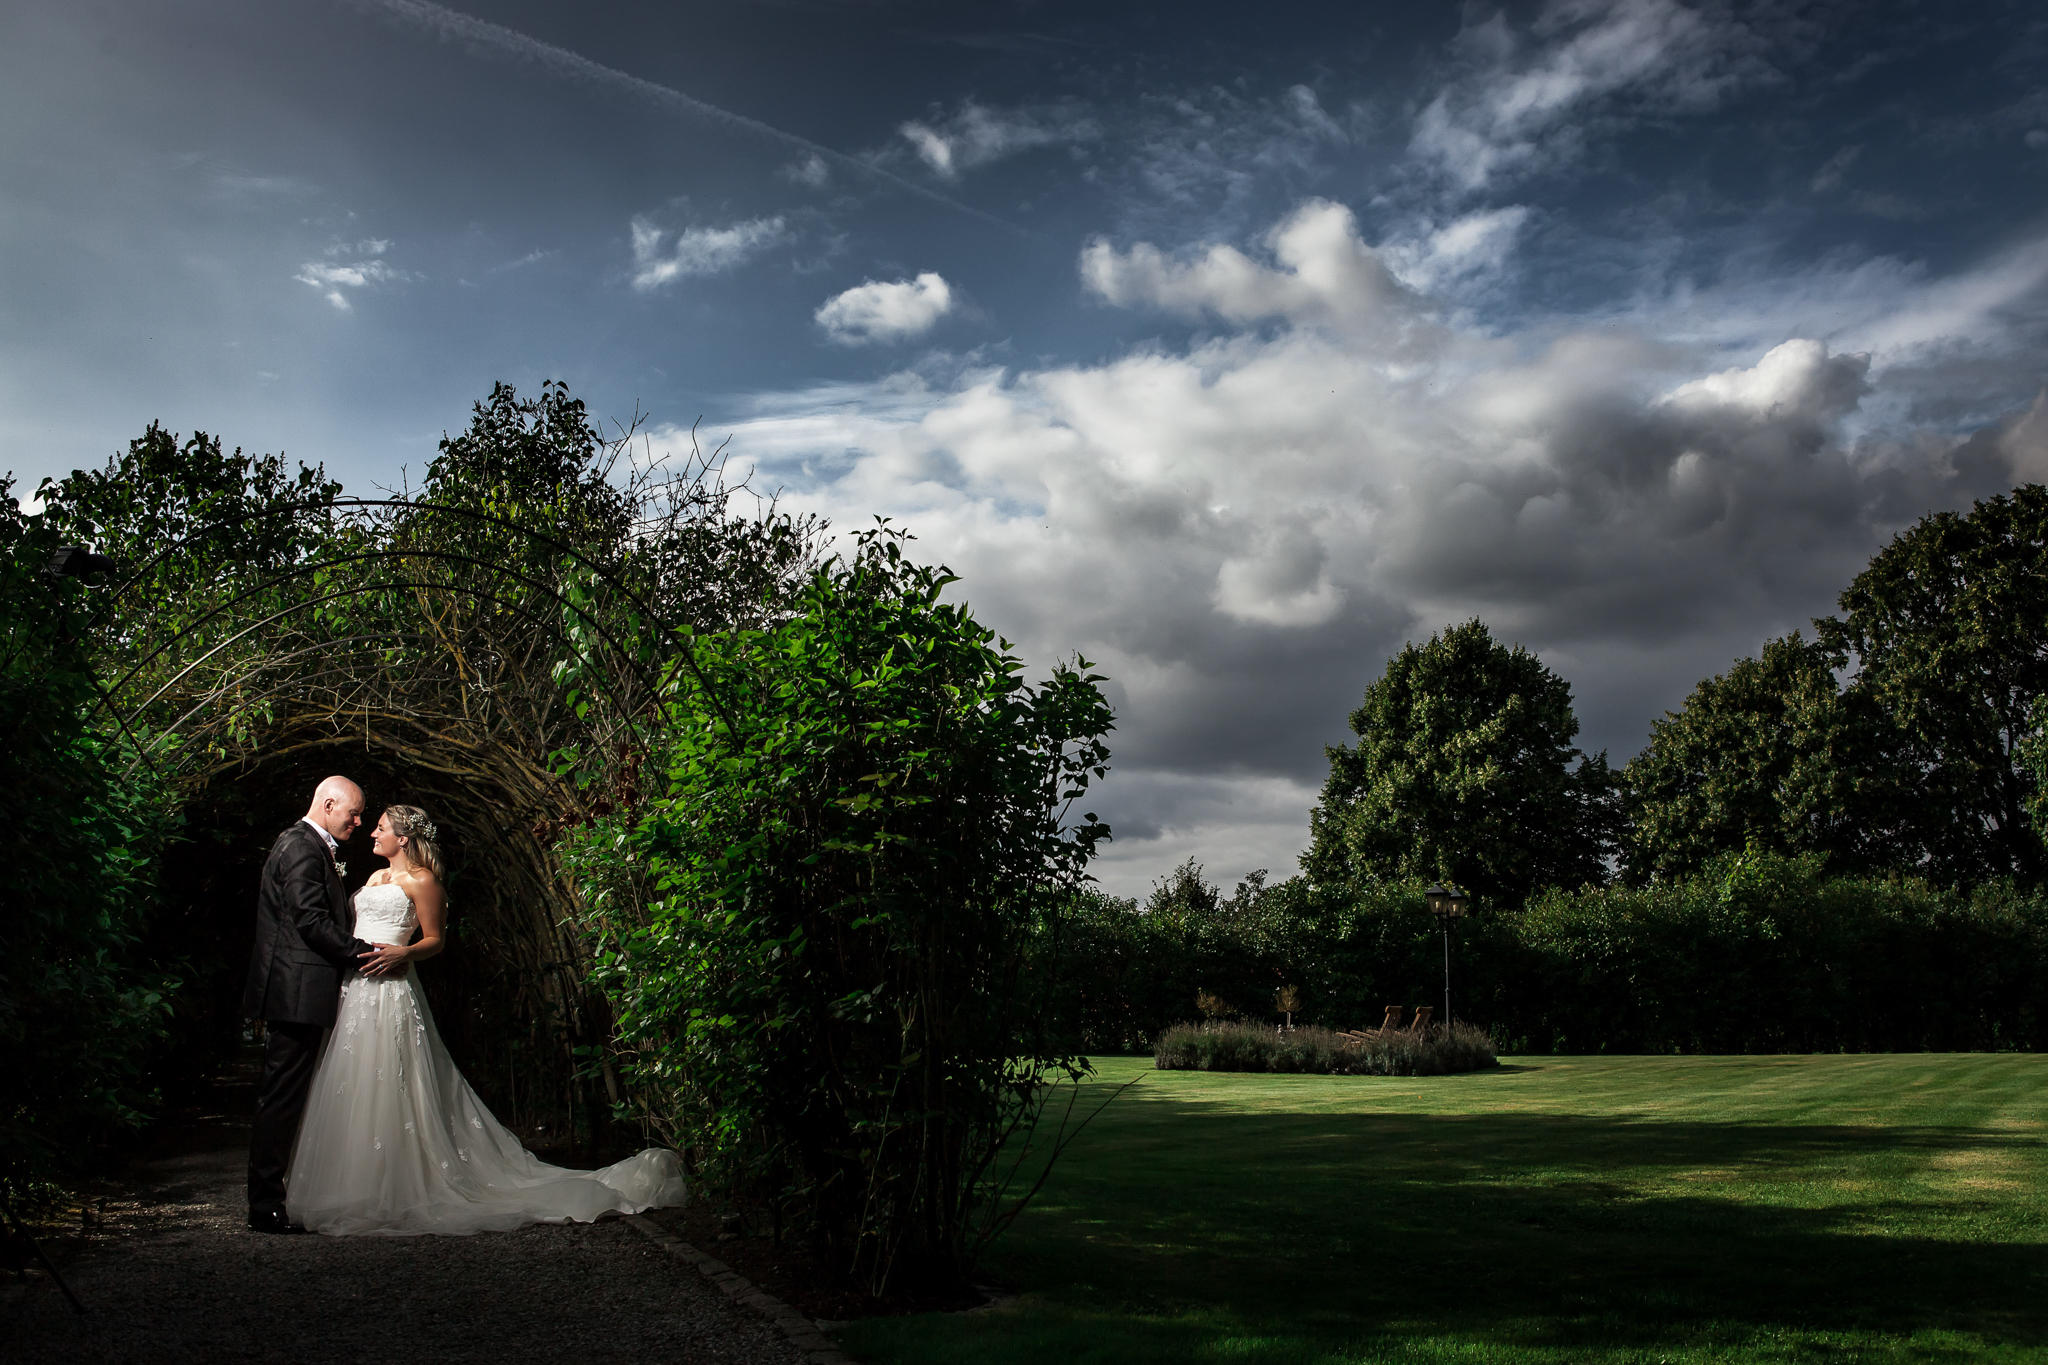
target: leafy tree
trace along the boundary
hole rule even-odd
[[[1156,882],[1144,905],[1144,912],[1162,924],[1187,925],[1201,924],[1215,918],[1226,902],[1220,889],[1207,881],[1201,864],[1191,857],[1166,877]]]
[[[157,599],[194,590],[197,579],[270,571],[296,561],[308,552],[307,519],[262,514],[280,505],[331,501],[342,489],[318,467],[289,468],[283,456],[225,452],[221,439],[197,430],[185,441],[155,422],[102,469],[74,471],[62,480],[46,480],[39,491],[50,524],[68,538],[93,545],[123,564],[125,578],[161,556],[163,564],[138,591]]]
[[[1617,783],[1603,753],[1587,757],[1570,744],[1578,731],[1569,684],[1520,646],[1502,646],[1476,618],[1400,651],[1349,718],[1359,743],[1328,747],[1331,770],[1311,819],[1312,843],[1303,867],[1315,881],[1447,878],[1496,898],[1516,904],[1539,888],[1602,881],[1618,829]]]
[[[1019,1204],[1003,1194],[1006,1143],[1035,1120],[1049,1074],[1077,1073],[1083,1063],[1058,1046],[1032,986],[1032,955],[1074,897],[1103,826],[1091,814],[1069,824],[1069,806],[1106,767],[1109,712],[1092,675],[1065,667],[1037,688],[966,610],[939,601],[951,575],[907,562],[894,533],[865,533],[854,554],[815,570],[782,619],[763,629],[700,633],[675,681],[659,768],[666,781],[634,820],[614,816],[577,844],[578,866],[621,1036],[632,1050],[626,1079],[717,1186],[792,1213],[843,1270],[882,1292],[901,1277],[955,1279]]]
[[[1881,551],[1838,599],[1844,616],[1816,621],[1822,646],[1848,660],[1856,670],[1852,690],[1866,697],[1890,722],[1889,760],[1897,781],[1912,794],[1893,842],[1900,863],[1945,884],[1976,884],[2009,875],[2037,883],[2048,866],[2027,810],[2036,786],[2019,761],[2019,748],[2032,729],[2034,702],[2048,692],[2048,487],[2030,485],[1976,504],[1967,516],[1944,512],[1925,517]]]
[[[1218,922],[1249,924],[1269,912],[1273,904],[1272,891],[1267,885],[1269,872],[1262,868],[1248,873],[1229,895],[1207,881],[1202,864],[1190,857],[1166,878],[1156,881],[1141,911],[1159,925],[1187,931]]]
[[[550,380],[537,397],[522,400],[512,385],[496,382],[489,397],[473,405],[471,426],[459,435],[442,439],[417,498],[423,506],[400,515],[396,532],[401,540],[421,539],[552,575],[557,553],[519,530],[479,521],[435,516],[433,505],[459,506],[587,551],[616,555],[629,544],[637,512],[636,499],[612,479],[624,446],[604,439],[581,399],[571,397],[565,385]]]
[[[2017,748],[2017,759],[2032,781],[2034,787],[2027,800],[2026,807],[2034,832],[2048,844],[2048,697],[2037,697],[2034,702],[2030,714],[2030,731]]]
[[[1890,865],[1893,844],[1888,837],[1898,817],[1898,790],[1887,752],[1889,726],[1867,690],[1843,690],[1837,680],[1841,656],[1796,634],[1766,643],[1760,657],[1740,660],[1724,674],[1698,683],[1679,711],[1654,722],[1650,742],[1624,769],[1634,819],[1627,859],[1635,879],[1699,874],[1716,854],[1748,848],[1783,854],[1824,853],[1838,871],[1851,872]]]

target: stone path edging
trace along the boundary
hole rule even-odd
[[[809,1365],[856,1365],[852,1358],[843,1353],[815,1322],[790,1305],[760,1289],[726,1265],[639,1215],[626,1215],[623,1220],[676,1258],[695,1267],[706,1279],[735,1302],[751,1308],[779,1328],[797,1348],[805,1352]]]

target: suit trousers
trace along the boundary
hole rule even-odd
[[[248,1175],[248,1199],[252,1216],[283,1210],[285,1202],[285,1180],[326,1028],[319,1025],[272,1021],[267,1024],[268,1036],[253,1125]]]

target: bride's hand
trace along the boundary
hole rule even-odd
[[[398,945],[382,945],[375,952],[363,956],[359,969],[365,977],[379,977],[395,973],[403,968],[409,956],[408,948]]]

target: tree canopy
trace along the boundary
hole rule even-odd
[[[1603,754],[1587,756],[1571,745],[1578,732],[1569,684],[1521,646],[1502,646],[1476,618],[1401,650],[1349,718],[1358,744],[1328,747],[1330,772],[1311,818],[1312,843],[1304,869],[1317,880],[1447,878],[1487,895],[1518,902],[1537,888],[1602,880],[1617,828],[1615,780]]]
[[[1714,854],[1754,847],[1775,852],[1824,854],[1837,873],[1901,872],[1964,887],[2010,877],[2037,884],[2048,867],[2036,825],[2041,787],[2028,756],[2040,754],[2038,705],[2048,694],[2048,489],[2032,484],[1976,504],[1968,514],[1933,513],[1897,536],[1839,596],[1840,615],[1815,620],[1816,639],[1788,636],[1695,688],[1681,709],[1654,723],[1650,745],[1626,767],[1634,821],[1628,862],[1638,877],[1697,873]]]
[[[1635,877],[1695,875],[1718,853],[1752,847],[1783,854],[1823,853],[1839,871],[1865,871],[1888,864],[1899,789],[1886,762],[1886,721],[1868,693],[1839,687],[1840,655],[1797,634],[1767,643],[1759,658],[1741,659],[1724,674],[1700,682],[1679,710],[1653,722],[1650,742],[1623,770],[1633,821],[1627,860]]]
[[[1816,621],[1822,643],[1847,659],[1855,674],[1851,689],[1868,697],[1889,723],[1890,752],[1881,756],[1911,793],[1894,840],[1899,864],[1946,883],[1972,883],[2008,875],[2035,882],[2044,874],[2043,851],[2027,810],[2035,785],[2020,763],[2019,749],[2031,730],[2034,702],[2048,693],[2048,488],[2026,484],[2009,494],[1978,502],[1967,515],[1945,512],[1924,517],[1879,553],[1838,599],[1844,616]]]

